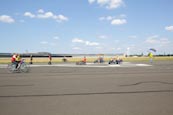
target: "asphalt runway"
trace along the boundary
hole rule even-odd
[[[8,73],[5,65],[1,65],[0,70],[0,115],[173,115],[173,61],[162,61],[160,62],[155,62],[151,64],[144,62],[128,63],[118,66],[96,65],[79,66],[51,65],[50,66],[44,65],[34,65],[30,67],[30,73]]]

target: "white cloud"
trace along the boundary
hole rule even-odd
[[[146,42],[150,44],[154,44],[159,43],[159,41],[155,39],[147,39]]]
[[[89,0],[87,1],[91,4],[95,2],[95,0]]]
[[[124,4],[122,0],[110,0],[110,2],[108,6],[107,7],[108,9],[112,9],[117,8]]]
[[[54,42],[52,42],[50,41],[51,42],[46,41],[41,41],[40,44],[47,47],[54,47],[58,45]]]
[[[104,21],[104,20],[111,21],[115,19],[123,19],[127,17],[125,14],[119,14],[121,15],[113,16],[104,16],[99,18],[99,20]]]
[[[49,43],[46,41],[41,41],[40,44],[41,44],[45,45]]]
[[[50,46],[56,46],[57,44],[53,42],[49,43]]]
[[[94,48],[101,50],[105,48],[102,47],[96,47]]]
[[[167,38],[161,38],[157,35],[153,35],[155,36],[151,36],[147,38],[145,42],[149,44],[153,44],[154,46],[154,44],[162,46],[170,43],[169,39]]]
[[[60,15],[52,17],[55,19],[59,22],[64,21],[68,21],[68,18],[63,15],[60,14]]]
[[[25,11],[24,16],[28,17],[33,18],[36,16],[30,12],[26,12]]]
[[[120,50],[123,49],[119,47],[117,48],[116,49],[116,50]]]
[[[39,13],[44,13],[44,10],[43,9],[39,9],[38,12]]]
[[[73,47],[73,50],[83,50],[81,48],[77,47]]]
[[[159,36],[158,35],[155,35],[148,37],[146,41],[146,43],[153,44],[158,43],[160,41],[158,40]]]
[[[53,39],[58,40],[59,38],[60,37],[57,36],[53,37]]]
[[[100,21],[105,20],[105,17],[99,17],[99,19]]]
[[[108,20],[108,21],[113,19],[113,17],[112,16],[108,16],[107,18],[106,16],[106,20]]]
[[[54,14],[51,12],[47,12],[43,14],[38,14],[37,17],[40,18],[44,18],[42,19],[49,18],[53,18]]]
[[[102,20],[100,21],[105,20],[109,21],[114,19],[115,18],[111,16],[107,16],[105,17],[100,17],[99,20]]]
[[[109,2],[111,1],[109,0],[97,0],[97,3],[101,5],[104,5],[108,3]]]
[[[74,43],[84,43],[85,41],[79,38],[75,38],[71,41]]]
[[[100,44],[96,42],[85,41],[87,42],[84,43],[88,46],[98,46]]]
[[[79,38],[75,38],[71,41],[74,43],[81,43],[87,46],[98,46],[100,44],[96,42],[86,41]]]
[[[99,18],[100,21],[107,21],[111,23],[109,24],[116,25],[120,25],[128,23],[127,22],[127,20],[123,18],[126,18],[126,15],[124,14],[122,14],[118,16],[104,16]]]
[[[95,2],[99,5],[104,7],[108,9],[115,9],[119,7],[124,5],[124,4],[123,0],[89,0],[87,1],[91,4]]]
[[[132,36],[128,36],[128,38],[134,39],[138,37],[135,35],[130,35]]]
[[[119,25],[126,24],[127,23],[126,19],[115,19],[111,21],[111,24],[114,25]]]
[[[151,39],[155,39],[159,38],[159,35],[152,35],[154,36],[150,36],[147,38]]]
[[[39,9],[37,12],[37,14],[33,14],[30,12],[25,12],[24,15],[25,16],[32,18],[46,19],[53,19],[57,21],[57,22],[68,21],[68,18],[65,16],[61,14],[60,15],[56,15],[53,13],[49,11],[50,12],[46,12],[42,9]]]
[[[161,38],[160,41],[161,44],[164,45],[169,44],[170,43],[169,39],[165,38]]]
[[[119,18],[124,18],[128,17],[124,14],[122,14],[117,17]]]
[[[13,18],[7,15],[1,15],[0,18],[0,22],[9,23],[14,23],[15,21]]]
[[[107,39],[109,37],[105,35],[101,35],[97,37],[100,39]]]
[[[169,26],[165,27],[165,30],[169,31],[173,31],[173,26]]]

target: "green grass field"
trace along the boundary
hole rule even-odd
[[[123,61],[133,62],[138,61],[147,61],[150,59],[147,57],[122,57]],[[154,57],[153,60],[156,61],[173,61],[173,56],[168,57],[168,56],[166,57]],[[47,63],[49,61],[48,58],[33,58],[33,63]],[[74,62],[80,61],[82,60],[82,56],[81,58],[77,57],[73,57],[71,58],[67,58],[67,62],[76,63]],[[10,59],[12,58],[0,58],[0,64],[3,64],[10,63]],[[62,58],[52,58],[52,63],[61,63],[63,62]],[[94,60],[98,59],[96,58],[98,57],[87,57],[87,62],[94,62]],[[104,57],[105,62],[106,61],[108,61],[112,58],[110,57]],[[25,60],[25,62],[30,62],[30,59],[28,58],[24,58]]]

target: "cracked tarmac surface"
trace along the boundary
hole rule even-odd
[[[80,67],[54,66],[44,66],[30,67],[31,71],[28,73],[8,73],[6,68],[0,68],[0,115],[69,115],[147,115],[172,115],[173,113],[173,68],[173,61],[161,61],[150,64],[146,62],[144,64],[153,66],[140,66],[106,67]],[[141,64],[143,63],[134,63],[131,65]]]

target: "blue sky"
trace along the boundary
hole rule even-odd
[[[173,12],[173,0],[26,0],[28,1],[20,0],[1,0],[0,3],[0,52],[8,52],[12,53],[15,52],[19,53],[32,52],[39,52],[64,53],[114,53],[123,53],[136,54],[147,53],[148,49],[153,48],[157,49],[157,54],[169,53],[173,53]]]

